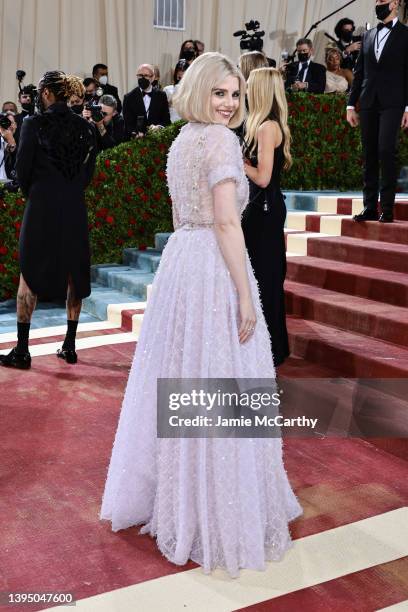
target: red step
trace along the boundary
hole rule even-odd
[[[285,285],[287,312],[305,319],[312,320],[340,329],[365,335],[402,346],[408,347],[408,309],[361,298],[291,281],[287,281]]]
[[[310,256],[333,260],[340,262],[350,263],[399,272],[406,272],[408,261],[408,246],[390,243],[384,243],[377,241],[360,239],[341,236],[340,237],[318,238],[310,238],[307,243],[308,249],[307,254]]]
[[[144,314],[145,310],[143,309],[131,309],[129,310],[122,310],[121,313],[121,329],[124,330],[128,331],[132,331],[132,319],[133,315],[138,314]]]
[[[344,263],[340,267],[337,261],[307,256],[288,257],[287,264],[287,279],[293,281],[315,286],[338,292],[361,297],[398,306],[408,306],[408,274],[399,272],[384,271],[370,267]]]
[[[386,224],[373,221],[371,222],[356,222],[351,219],[342,219],[342,236],[345,236],[362,239],[404,244],[408,244],[408,221],[395,221],[394,223]]]
[[[292,355],[322,365],[327,368],[334,369],[343,377],[394,378],[408,377],[408,349],[366,336],[341,330],[319,323],[288,316],[287,323]]]
[[[395,219],[403,221],[408,221],[408,200],[401,200],[395,202],[394,207],[394,215]],[[337,214],[350,215],[352,214],[352,198],[338,198],[337,203]],[[379,211],[380,209],[380,203],[378,203]],[[363,210],[363,204],[361,208]]]

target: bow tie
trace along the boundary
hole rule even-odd
[[[152,96],[152,92],[141,92],[143,93],[143,97],[146,96],[152,97],[150,96]]]
[[[393,22],[391,21],[392,22],[384,23],[381,22],[377,24],[377,30],[379,31],[383,29],[384,28],[388,28],[390,31],[393,27]]]

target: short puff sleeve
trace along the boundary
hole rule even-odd
[[[206,157],[208,172],[208,184],[210,190],[219,183],[232,180],[239,184],[243,176],[244,170],[242,156],[240,145],[236,134],[227,127],[220,124],[212,124],[208,129],[206,148]]]

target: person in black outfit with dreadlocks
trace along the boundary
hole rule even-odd
[[[90,257],[87,213],[85,205],[84,192],[93,175],[96,156],[95,132],[86,120],[72,112],[67,105],[68,99],[74,95],[84,97],[84,86],[79,78],[59,71],[45,73],[39,84],[38,91],[40,113],[25,119],[22,127],[16,165],[17,178],[24,195],[28,198],[22,225],[19,248],[21,274],[17,297],[17,314],[18,344],[9,354],[0,356],[0,365],[27,370],[32,365],[28,346],[30,323],[38,296],[44,299],[66,299],[68,326],[67,333],[62,348],[56,354],[68,363],[76,363],[75,338],[83,298],[90,294]]]

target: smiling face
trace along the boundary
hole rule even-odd
[[[211,97],[211,111],[215,123],[220,123],[227,126],[239,107],[240,101],[240,94],[239,81],[237,77],[230,75],[224,81],[220,83],[212,90]]]

